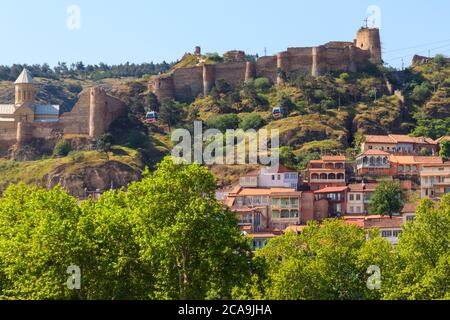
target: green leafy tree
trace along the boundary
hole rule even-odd
[[[440,147],[440,156],[446,160],[449,160],[450,158],[450,140],[445,140],[441,142]]]
[[[255,275],[251,282],[244,290],[239,292],[240,297],[254,297],[263,296],[268,299],[283,300],[338,300],[376,299],[380,297],[380,292],[373,292],[367,288],[367,269],[371,265],[388,261],[391,248],[389,243],[377,236],[367,242],[365,231],[355,226],[348,225],[339,220],[326,220],[322,226],[316,223],[309,224],[299,236],[295,233],[289,233],[271,240],[265,248],[257,252],[255,260],[261,265],[265,267],[266,271]],[[370,259],[370,255],[375,252],[379,255]]]
[[[107,156],[111,149],[111,148],[113,144],[113,138],[112,134],[106,133],[99,137],[96,144],[97,150],[99,152],[105,153]]]
[[[264,119],[258,114],[250,113],[252,114],[246,114],[240,117],[240,120],[239,127],[245,131],[249,130],[250,129],[258,130],[260,128],[264,125]]]
[[[395,213],[399,213],[403,207],[403,203],[401,199],[401,188],[398,182],[381,182],[375,191],[371,198],[370,203],[370,213],[376,215],[389,215],[391,219]]]
[[[184,110],[184,106],[182,103],[175,101],[171,99],[167,99],[163,101],[163,102],[160,108],[159,115],[160,120],[169,127],[169,130],[174,126],[180,123],[183,118],[185,113]]]
[[[12,185],[5,191],[0,199],[0,278],[4,279],[0,295],[7,299],[57,299],[79,299],[79,292],[69,290],[66,284],[69,276],[66,272],[69,266],[76,265],[81,266],[81,256],[79,238],[76,233],[78,220],[82,213],[75,199],[69,196],[59,187],[49,191],[26,186],[22,184],[16,186]]]
[[[210,128],[217,129],[221,131],[221,132],[225,132],[228,129],[233,130],[238,128],[240,119],[239,118],[236,114],[226,114],[222,115],[218,115],[210,117],[206,122],[206,125]]]
[[[137,240],[141,248],[141,261],[150,265],[155,279],[155,290],[149,293],[151,298],[160,299],[197,299],[230,297],[233,288],[249,277],[249,244],[238,229],[236,217],[215,200],[216,181],[213,175],[205,168],[195,164],[189,165],[175,164],[169,157],[158,165],[158,171],[152,174],[147,173],[143,181],[131,184],[127,193],[128,205],[135,214],[135,229],[137,233]]]
[[[439,207],[429,199],[425,199],[418,208],[416,217],[414,222],[409,223],[405,226],[398,245],[398,260],[397,264],[396,275],[389,291],[385,293],[384,298],[389,299],[431,300],[450,299],[450,245],[450,195],[446,195],[442,200]]]
[[[53,155],[56,157],[64,157],[68,155],[72,150],[72,148],[71,144],[69,140],[60,140],[55,146],[53,151]]]

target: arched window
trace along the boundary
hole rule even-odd
[[[323,180],[327,180],[327,174],[324,173],[320,175],[320,179]]]
[[[382,162],[381,157],[377,157],[376,162],[377,165],[381,165]]]
[[[383,160],[383,164],[386,165],[387,165],[388,161],[386,157],[384,157]]]
[[[368,160],[369,161],[368,157],[364,157],[363,159],[363,163],[366,164],[368,164]]]
[[[337,176],[337,179],[340,180],[344,180],[345,179],[345,175],[341,173],[340,172]]]
[[[332,173],[330,175],[329,173],[328,179],[331,180],[336,180],[336,174]]]
[[[319,179],[319,175],[315,173],[313,175],[312,173],[311,179],[314,180],[318,180]]]

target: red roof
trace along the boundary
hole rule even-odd
[[[324,161],[346,161],[346,157],[344,156],[323,156],[322,159]]]
[[[373,150],[368,150],[364,152],[364,153],[359,156],[362,156],[377,155],[389,156],[390,154],[384,151],[380,150],[372,149]]]
[[[351,192],[352,192],[375,191],[378,185],[377,183],[372,183],[364,184],[360,183],[362,184],[352,184],[348,185],[349,188]]]
[[[349,188],[346,186],[344,187],[329,187],[313,192],[316,194],[332,193],[343,192],[347,190]]]

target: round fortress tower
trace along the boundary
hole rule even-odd
[[[371,57],[372,62],[376,64],[383,64],[382,57],[381,42],[380,33],[378,28],[371,28],[363,27],[358,31],[356,41],[356,47],[360,49],[370,51]]]
[[[94,87],[96,88],[91,88],[90,93],[89,119],[89,134],[90,138],[97,138],[105,132],[107,128],[105,128],[105,120],[107,109],[107,100],[106,93],[104,89],[99,87]]]

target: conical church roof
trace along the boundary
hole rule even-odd
[[[15,82],[15,84],[27,84],[34,83],[33,79],[28,70],[27,69],[23,69],[22,73],[19,76]]]

